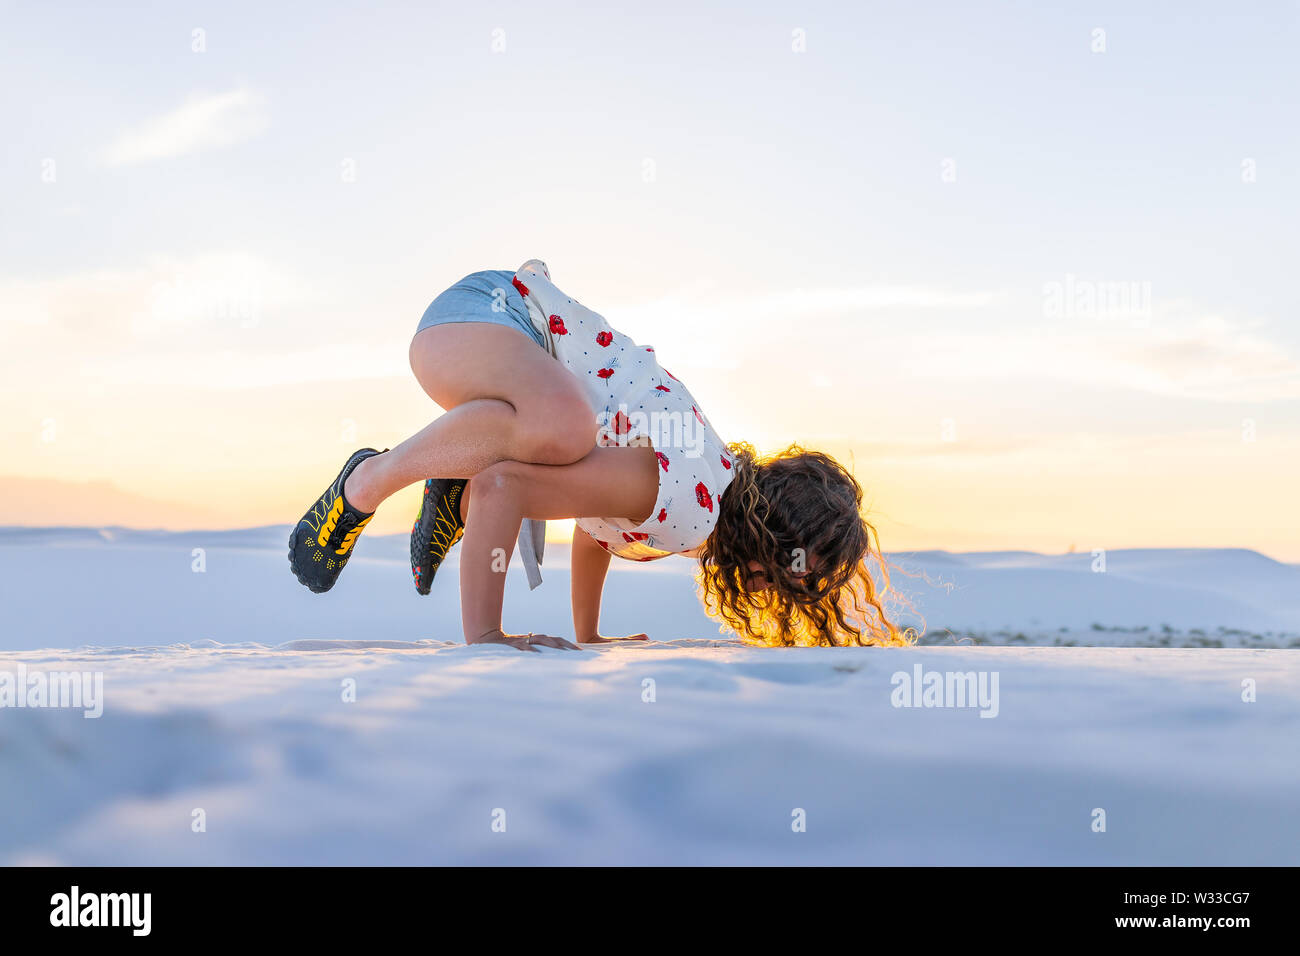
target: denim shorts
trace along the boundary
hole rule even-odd
[[[423,314],[416,331],[447,323],[477,322],[499,325],[516,329],[528,336],[542,348],[546,348],[545,339],[532,323],[525,302],[512,283],[514,271],[492,270],[477,272],[467,276],[437,296]]]

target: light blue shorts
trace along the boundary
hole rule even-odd
[[[417,328],[416,333],[432,326],[452,323],[475,322],[499,325],[516,329],[527,335],[542,348],[546,348],[544,336],[533,326],[525,302],[512,283],[515,272],[502,270],[479,271],[467,276],[436,297],[424,313]]]

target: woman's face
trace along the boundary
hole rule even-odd
[[[763,568],[759,562],[751,560],[748,564],[748,574],[745,580],[745,590],[752,592],[760,592],[770,590],[772,585]],[[807,574],[807,570],[791,572],[793,577],[800,578]],[[813,555],[808,562],[810,568],[815,568],[818,560]]]

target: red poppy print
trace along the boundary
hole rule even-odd
[[[662,523],[666,521],[667,515],[667,509],[662,507],[657,517],[658,522]]]
[[[713,512],[713,500],[705,484],[700,481],[695,489],[697,501],[701,507]]]
[[[668,387],[663,384],[656,386],[656,390],[662,392],[668,393],[672,390]]]
[[[656,452],[656,456],[662,469],[667,473],[669,466],[669,460],[665,454],[661,452]]]
[[[607,542],[595,538],[597,544],[607,551],[609,550],[609,546]]]
[[[664,370],[665,374],[666,374],[675,381],[681,381],[675,377],[672,373],[665,369]]]
[[[559,315],[552,314],[549,318],[549,326],[550,330],[553,334],[562,335],[569,334],[562,319]]]
[[[645,533],[633,532],[623,532],[623,538],[628,542],[644,541],[648,539],[649,535]]]
[[[730,460],[725,456],[720,456],[721,463],[725,469],[729,470],[732,468],[732,464]]]
[[[631,424],[629,418],[621,409],[615,416],[612,423],[613,432],[617,435],[625,435],[631,430]]]
[[[518,277],[512,277],[512,283],[516,290],[523,296],[529,296],[529,290],[525,284],[518,279]]]
[[[602,331],[596,334],[596,343],[602,347],[607,347],[613,342],[613,337],[611,333],[607,331]]]
[[[699,411],[696,406],[692,405],[692,410],[699,422],[703,425],[707,425],[702,415]]]
[[[645,350],[652,353],[655,351],[653,347],[647,347]]]
[[[601,368],[597,372],[598,377],[602,379],[609,379],[614,373],[614,368]]]

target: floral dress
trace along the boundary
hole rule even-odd
[[[652,515],[640,524],[618,517],[578,517],[577,526],[609,551],[626,559],[645,561],[692,550],[706,540],[716,522],[721,496],[733,476],[733,459],[686,387],[658,363],[653,347],[639,344],[610,326],[604,318],[560,291],[551,281],[548,268],[539,260],[529,260],[516,273],[512,283],[526,302],[534,325],[545,335],[550,352],[579,379],[598,417],[598,446],[653,445],[659,466],[658,494]]]

